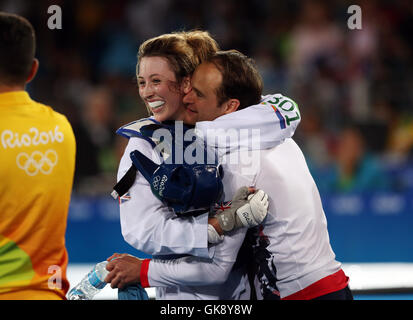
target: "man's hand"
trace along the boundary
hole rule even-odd
[[[107,270],[110,271],[104,280],[106,283],[110,283],[112,288],[117,288],[122,289],[127,286],[132,284],[136,284],[140,282],[140,275],[142,260],[133,256],[126,254],[116,254],[116,253],[107,259],[109,262],[106,267]]]
[[[231,207],[225,210],[218,210],[216,217],[220,228],[225,232],[227,232],[240,227],[252,227],[256,226],[262,222],[266,216],[268,209],[268,196],[262,189],[255,192],[254,188],[243,187],[238,189],[232,200]],[[220,233],[218,229],[218,233]]]

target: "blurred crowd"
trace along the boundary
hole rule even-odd
[[[117,166],[126,141],[115,134],[117,127],[148,115],[138,95],[135,76],[137,48],[144,40],[162,33],[179,30],[206,29],[216,38],[222,49],[237,49],[254,58],[264,79],[266,93],[281,93],[294,99],[300,107],[302,120],[294,138],[302,148],[321,193],[336,192],[404,191],[413,190],[413,41],[413,3],[409,0],[380,1],[376,0],[354,1],[335,0],[331,1],[213,0],[121,0],[115,1],[93,0],[0,0],[0,10],[21,14],[31,21],[37,33],[37,56],[40,61],[40,70],[36,79],[28,88],[33,98],[50,105],[67,116],[72,124],[77,140],[77,165],[74,192],[88,195],[109,193],[116,179]],[[51,5],[59,5],[62,10],[62,30],[50,30],[47,25],[48,15],[47,8]],[[350,4],[358,4],[362,10],[362,30],[350,30],[346,22],[352,14],[347,11]]]

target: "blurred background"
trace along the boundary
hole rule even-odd
[[[294,99],[300,108],[302,119],[294,138],[303,150],[322,197],[329,227],[331,242],[339,261],[344,262],[353,281],[350,285],[361,293],[410,292],[413,287],[411,263],[413,263],[413,31],[413,0],[328,1],[214,0],[121,0],[117,1],[77,0],[0,0],[0,10],[24,15],[33,25],[37,34],[37,57],[40,61],[40,69],[36,79],[27,88],[33,98],[51,106],[67,116],[73,127],[77,141],[77,160],[75,181],[69,215],[66,240],[71,265],[94,263],[105,259],[114,252],[126,252],[145,257],[124,242],[120,233],[118,203],[109,196],[116,181],[116,170],[127,140],[116,135],[115,130],[128,122],[147,116],[146,111],[138,96],[135,77],[136,56],[139,45],[148,38],[167,32],[199,28],[207,30],[216,38],[222,49],[237,49],[255,59],[265,83],[265,93],[281,93]],[[47,23],[49,16],[47,8],[57,4],[62,10],[62,29],[49,29]],[[354,4],[360,6],[362,13],[361,30],[350,30],[347,23],[352,14],[347,9]],[[389,277],[395,279],[395,274],[403,274],[399,282],[384,283]]]

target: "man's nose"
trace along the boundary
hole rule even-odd
[[[184,94],[185,94],[189,93],[192,89],[191,83],[189,82],[184,88],[183,90]]]
[[[186,103],[192,103],[193,101],[193,92],[192,87],[189,87],[189,89],[185,90],[184,91],[185,94],[183,98],[183,102]]]

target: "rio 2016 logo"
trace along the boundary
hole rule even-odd
[[[54,130],[44,131],[40,131],[36,128],[32,127],[26,133],[17,133],[10,130],[4,130],[1,134],[1,144],[4,149],[17,149],[36,146],[47,145],[55,143],[62,143],[64,140],[64,134],[60,131],[57,125]],[[18,168],[26,172],[28,176],[36,176],[39,172],[46,175],[50,174],[58,162],[58,155],[56,151],[52,149],[47,149],[45,152],[37,150],[30,152],[18,152],[16,159],[16,163]]]
[[[36,146],[41,144],[45,145],[51,143],[57,142],[60,143],[64,141],[64,136],[57,125],[54,130],[45,131],[39,132],[38,128],[29,128],[29,133],[25,133],[20,135],[10,130],[4,130],[1,135],[1,139],[2,145],[4,149],[17,147],[18,148],[23,147]]]

